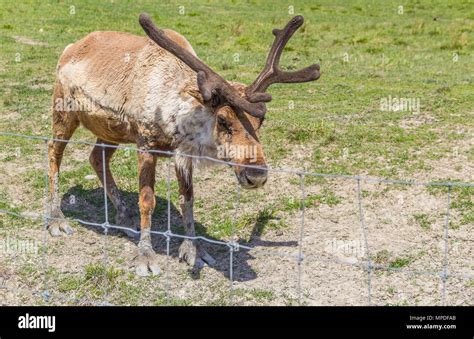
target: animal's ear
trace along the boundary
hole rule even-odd
[[[202,96],[203,100],[211,103],[214,96],[218,96],[224,101],[233,107],[237,107],[257,117],[262,117],[266,111],[266,107],[264,102],[251,102],[245,97],[240,96],[231,85],[198,58],[185,49],[167,36],[163,30],[156,27],[148,14],[142,13],[139,18],[139,22],[142,27],[151,40],[158,44],[161,47],[174,55],[197,73],[197,84]]]
[[[211,96],[211,105],[214,109],[215,108],[223,104],[224,102],[223,98],[217,94],[215,94]]]
[[[206,84],[207,80],[207,76],[206,75],[203,71],[199,71],[197,74],[197,84],[202,97],[204,101],[205,102],[210,104],[214,108],[218,106],[223,103],[224,100],[218,92],[218,90],[216,89],[209,88]]]

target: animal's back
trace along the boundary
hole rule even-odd
[[[57,65],[57,78],[63,96],[72,99],[79,108],[78,113],[81,123],[99,137],[112,142],[135,142],[137,131],[137,120],[141,120],[144,115],[153,120],[158,117],[150,116],[159,110],[159,100],[167,101],[166,95],[173,96],[187,85],[192,76],[192,71],[175,57],[158,46],[148,38],[121,32],[106,32],[98,31],[90,34],[65,49]],[[164,30],[169,37],[194,54],[195,53],[188,41],[178,33],[170,30]],[[155,87],[168,88],[169,92],[156,93],[160,97],[150,103],[150,97],[154,96]],[[160,78],[156,79],[156,70],[159,70]]]

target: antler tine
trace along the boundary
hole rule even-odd
[[[261,102],[251,102],[239,96],[228,82],[195,56],[166,36],[164,31],[156,27],[148,14],[142,13],[139,18],[139,23],[150,38],[161,47],[174,55],[182,61],[197,73],[197,83],[202,96],[205,101],[209,101],[213,95],[219,95],[228,103],[233,106],[241,109],[257,117],[263,117],[266,111],[265,105]]]
[[[320,67],[316,63],[298,71],[293,72],[283,71],[279,70],[279,63],[282,52],[288,41],[299,27],[303,24],[304,20],[303,16],[296,16],[291,19],[283,29],[274,29],[272,32],[275,37],[274,41],[268,55],[264,69],[262,71],[254,82],[247,88],[246,93],[250,101],[258,100],[268,87],[274,83],[296,83],[312,81],[318,79],[320,75],[319,71]]]
[[[139,17],[139,22],[142,27],[148,36],[161,47],[178,57],[192,69],[197,72],[203,72],[207,76],[213,74],[217,76],[219,75],[214,72],[205,64],[200,60],[193,55],[188,51],[172,41],[171,39],[167,37],[164,31],[156,27],[148,14],[142,13]]]

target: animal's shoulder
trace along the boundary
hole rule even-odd
[[[119,61],[123,62],[127,55],[140,50],[148,44],[147,38],[123,32],[105,31],[95,31],[76,42],[67,46],[60,58],[58,66],[60,67],[72,61],[73,62],[89,59],[98,62],[110,62]]]
[[[165,34],[172,40],[180,46],[192,53],[193,55],[197,55],[196,54],[192,46],[184,36],[183,36],[179,33],[173,30],[169,29],[164,29]]]

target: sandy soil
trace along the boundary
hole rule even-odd
[[[400,186],[362,182],[362,204],[367,237],[368,252],[365,244],[364,229],[360,221],[356,180],[329,179],[325,183],[307,182],[304,188],[308,196],[319,194],[329,189],[341,201],[334,205],[316,201],[306,205],[302,239],[300,244],[301,212],[297,209],[287,211],[281,210],[258,232],[251,224],[234,236],[238,241],[255,249],[250,251],[241,249],[233,254],[233,284],[229,277],[229,247],[207,244],[206,248],[217,260],[215,267],[206,267],[199,272],[193,272],[177,259],[178,239],[171,242],[171,255],[167,258],[164,238],[154,237],[154,246],[159,255],[163,272],[158,278],[134,278],[132,262],[135,254],[135,241],[116,231],[105,237],[101,230],[74,223],[75,234],[69,237],[55,238],[45,237],[40,207],[32,210],[28,216],[39,216],[39,221],[15,222],[15,227],[3,227],[2,238],[36,244],[39,251],[22,253],[3,251],[0,262],[0,305],[43,304],[44,300],[40,293],[47,287],[51,294],[50,304],[99,304],[105,300],[113,304],[161,304],[165,303],[203,305],[210,304],[265,305],[367,305],[369,299],[367,261],[369,253],[372,263],[391,269],[374,269],[370,271],[371,304],[379,305],[474,305],[474,284],[466,277],[474,275],[473,224],[449,228],[448,249],[448,277],[443,298],[444,287],[440,274],[444,269],[445,251],[444,237],[447,205],[446,194],[435,194],[423,186]],[[228,168],[216,168],[197,172],[195,194],[203,203],[196,208],[196,221],[209,227],[208,209],[211,204],[232,202],[235,191],[235,180]],[[274,172],[264,189],[257,191],[242,191],[237,215],[256,213],[269,205],[277,205],[289,197],[299,198],[301,194],[297,176]],[[122,273],[111,285],[104,279],[68,290],[63,287],[65,279],[83,278],[89,264],[102,264],[104,260]],[[456,165],[451,158],[432,162],[432,178],[448,177],[469,181],[473,172],[472,165],[458,158],[463,168],[454,170]],[[34,188],[10,184],[2,187],[13,206],[27,208],[33,197]],[[91,221],[102,220],[103,210],[101,204],[95,205],[79,198],[74,207],[65,205],[66,209],[87,211]],[[1,178],[4,182],[19,183],[23,172],[15,168],[15,161],[3,162]],[[154,220],[154,230],[166,230],[166,214]],[[421,228],[414,215],[424,214],[430,223],[427,228]],[[452,208],[450,214],[453,223],[459,223],[462,211]],[[179,211],[172,205],[172,225],[180,225]],[[75,162],[87,159],[80,151],[69,150]],[[165,178],[166,163],[161,161],[157,174],[159,180]],[[282,219],[287,226],[278,229],[270,226]],[[222,217],[235,215],[234,208],[222,211]],[[42,256],[41,247],[45,238],[48,255]],[[300,245],[304,256],[299,266],[297,259]],[[164,203],[165,192],[157,192],[159,203]],[[102,195],[97,182],[93,195]],[[8,218],[1,214],[4,225],[8,226]],[[65,159],[65,168],[71,165]],[[420,175],[416,179],[427,180]]]

